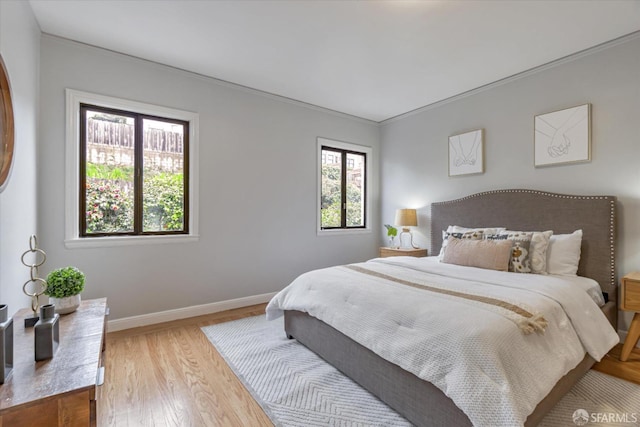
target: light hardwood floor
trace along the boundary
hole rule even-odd
[[[635,383],[640,384],[640,349],[636,347],[633,350],[627,361],[623,362],[619,359],[622,347],[622,344],[618,344],[598,363],[592,368],[604,373],[624,379]]]
[[[264,313],[265,304],[254,306],[145,327],[109,333],[107,339],[105,382],[98,393],[98,426],[136,427],[141,426],[240,426],[244,427],[273,425],[202,332],[200,327]],[[619,362],[620,346],[614,348],[594,369],[635,382],[640,383],[640,349],[635,348],[627,362]]]
[[[219,323],[264,313],[265,304],[254,306],[162,324],[111,333],[107,336],[105,381],[98,394],[98,427],[115,426],[121,427],[154,426],[162,427],[179,426],[269,426],[273,425],[260,407],[250,395],[200,329],[203,326]]]

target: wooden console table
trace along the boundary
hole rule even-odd
[[[102,381],[103,365],[102,355],[105,336],[105,317],[107,313],[107,302],[105,298],[83,301],[77,311],[60,317],[60,344],[53,358],[49,360],[34,362],[34,328],[24,328],[24,318],[31,315],[31,309],[21,309],[14,317],[14,367],[9,377],[0,388],[0,427],[14,426],[65,427],[96,425],[96,387]]]

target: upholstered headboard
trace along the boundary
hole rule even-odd
[[[431,254],[438,254],[442,243],[442,230],[446,230],[448,225],[458,225],[468,227],[505,227],[512,230],[531,231],[553,230],[555,234],[567,234],[579,229],[583,229],[583,236],[578,274],[596,280],[612,302],[617,305],[617,282],[615,262],[616,208],[616,196],[590,196],[558,194],[533,190],[513,189],[484,192],[449,201],[435,203],[431,204]]]

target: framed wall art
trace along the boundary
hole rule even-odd
[[[470,174],[479,174],[484,172],[483,163],[483,141],[484,129],[479,129],[455,135],[449,137],[449,176],[465,175]]]
[[[561,164],[591,161],[590,103],[582,105],[535,116],[534,121],[534,166],[538,167]]]

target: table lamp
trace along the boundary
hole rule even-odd
[[[413,244],[413,240],[411,232],[408,227],[417,226],[417,216],[416,209],[396,209],[395,224],[402,227],[403,227],[399,237],[400,242],[400,246],[402,246],[402,237],[405,233],[410,235],[410,244],[412,248],[417,249],[418,247]]]

